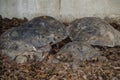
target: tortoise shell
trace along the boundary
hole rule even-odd
[[[13,27],[15,28],[10,29],[1,35],[0,40],[0,48],[2,49],[3,53],[5,53],[9,55],[13,59],[15,59],[16,56],[20,55],[25,52],[29,52],[34,51],[34,53],[36,52],[38,54],[45,53],[49,53],[49,52],[51,48],[50,44],[51,45],[55,44],[59,42],[67,37],[67,32],[66,34],[65,26],[61,23],[55,19],[49,16],[40,16],[42,17],[37,17],[23,24],[18,27]],[[46,47],[47,45],[47,49]]]

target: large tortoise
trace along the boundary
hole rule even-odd
[[[85,18],[78,19],[74,21],[69,25],[67,30],[68,32],[69,37],[74,41],[86,42],[87,43],[92,45],[105,46],[111,47],[118,46],[120,45],[120,32],[113,28],[110,24],[103,20],[97,17],[83,17]]]
[[[2,49],[2,53],[4,53],[8,55],[13,60],[17,61],[19,63],[27,62],[28,59],[35,59],[40,61],[44,59],[47,56],[51,49],[51,45],[56,44],[58,42],[59,42],[67,37],[66,30],[65,31],[65,26],[61,23],[55,19],[49,16],[40,16],[42,17],[37,17],[29,21],[24,24],[14,28],[10,29],[1,35],[0,40],[0,48]]]

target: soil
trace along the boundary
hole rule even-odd
[[[75,68],[71,63],[63,62],[56,63],[58,62],[54,60],[53,60],[54,55],[59,51],[61,47],[65,45],[66,43],[70,42],[70,39],[68,38],[57,44],[52,46],[52,51],[51,53],[46,59],[41,62],[30,61],[27,63],[22,64],[18,64],[15,62],[10,60],[10,59],[8,56],[4,55],[0,52],[0,80],[120,80],[120,46],[118,46],[111,48],[107,47],[93,46],[94,48],[98,48],[101,52],[102,57],[98,59],[95,59],[87,61],[81,61],[79,67]],[[6,18],[2,18],[2,16],[0,16],[0,35],[8,29],[12,27],[16,27],[22,24],[23,23],[28,21],[26,18],[22,19],[14,18],[10,19]],[[120,25],[119,25],[115,23],[110,23],[113,27],[120,31]],[[68,25],[66,22],[65,25]]]

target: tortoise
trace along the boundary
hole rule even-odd
[[[61,49],[55,56],[56,59],[63,62],[75,62],[76,64],[77,61],[90,60],[97,58],[96,59],[100,56],[100,51],[99,51],[91,46],[91,45],[86,43],[82,43],[78,41],[72,41],[74,42],[70,42],[66,44],[66,45],[61,48]]]
[[[110,47],[119,46],[120,44],[120,32],[113,28],[109,23],[102,19],[98,17],[84,17],[84,18],[73,20],[75,21],[71,22],[67,29],[67,32],[72,41],[76,41],[85,42],[91,45],[98,46],[106,46]]]
[[[34,18],[33,19],[17,27],[12,28],[8,30],[4,33],[1,35],[0,40],[0,47],[1,49],[3,54],[7,54],[11,59],[17,61],[15,62],[22,63],[26,62],[30,59],[31,60],[37,60],[41,61],[47,56],[51,49],[51,45],[55,44],[61,41],[67,37],[67,32],[66,34],[65,26],[57,20],[55,18],[48,16],[42,16]]]

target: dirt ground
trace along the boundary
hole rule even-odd
[[[9,57],[8,57],[0,52],[0,80],[120,80],[120,47],[108,48],[110,47],[102,47],[94,46],[94,47],[99,49],[101,52],[102,57],[98,59],[94,59],[89,61],[81,61],[79,67],[75,68],[71,63],[63,62],[56,63],[54,60],[52,60],[54,56],[59,50],[61,46],[62,46],[68,42],[70,41],[69,38],[63,41],[58,44],[60,47],[56,47],[56,45],[52,46],[53,50],[49,56],[47,56],[47,58],[41,62],[38,62],[30,61],[27,63],[22,64],[18,64],[13,61],[10,61]],[[0,15],[0,35],[8,29],[12,27],[16,27],[21,24],[29,20],[25,19],[27,18],[22,19],[14,18],[10,19],[6,18],[2,18]],[[112,26],[120,31],[120,25],[118,25],[115,23],[111,23]],[[65,25],[67,25],[66,22]],[[53,61],[55,62],[52,62]]]

